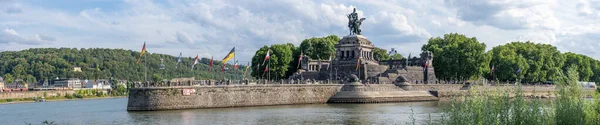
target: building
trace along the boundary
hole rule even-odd
[[[73,70],[75,72],[82,72],[81,67],[74,67]]]
[[[111,82],[110,84],[109,80],[103,79],[99,79],[97,80],[85,80],[86,84],[86,87],[85,88],[102,89],[111,89]]]
[[[37,83],[36,84],[34,88],[51,88],[54,86],[50,86],[52,85],[46,80],[41,80]]]
[[[28,84],[22,80],[20,79],[15,80],[13,83],[5,83],[4,88],[5,91],[27,91],[28,89]]]
[[[81,85],[81,80],[80,80],[76,78],[72,78],[68,79],[63,79],[55,80],[54,83],[54,87],[63,88],[79,88],[83,87]]]

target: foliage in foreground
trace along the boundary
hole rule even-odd
[[[563,77],[557,88],[557,97],[551,104],[542,104],[539,99],[528,100],[522,97],[524,96],[520,87],[515,90],[504,91],[495,93],[479,94],[474,90],[470,90],[470,95],[453,100],[449,109],[445,110],[442,119],[438,122],[442,124],[461,125],[470,125],[474,124],[481,125],[568,125],[600,125],[600,99],[598,99],[598,93],[595,93],[591,99],[586,99],[581,87],[577,82],[578,76],[576,68],[570,68],[567,72],[569,76]],[[515,93],[515,97],[512,99],[509,93]]]

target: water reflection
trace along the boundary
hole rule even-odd
[[[299,105],[268,106],[256,107],[223,108],[158,111],[130,112],[126,111],[127,98],[117,99],[85,100],[56,102],[0,105],[0,120],[5,124],[22,124],[26,122],[34,124],[38,124],[45,120],[54,121],[58,124],[137,124],[141,125],[162,124],[176,125],[213,124],[255,124],[259,125],[280,124],[404,124],[410,121],[409,117],[413,116],[420,122],[426,121],[429,114],[435,114],[439,112],[440,102],[417,102],[395,103],[361,104],[321,104]]]

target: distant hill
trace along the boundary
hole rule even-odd
[[[240,66],[240,70],[236,71],[232,70],[221,72],[222,65],[219,61],[215,61],[210,74],[208,71],[208,64],[211,59],[203,58],[196,65],[194,70],[190,70],[193,63],[193,57],[182,57],[182,62],[178,64],[178,68],[176,70],[177,57],[164,54],[150,54],[150,52],[145,53],[140,63],[136,64],[137,59],[140,53],[136,51],[119,49],[92,48],[88,49],[64,48],[34,48],[29,50],[0,52],[0,75],[4,77],[8,75],[12,76],[16,79],[21,79],[25,81],[31,82],[44,79],[65,78],[96,79],[107,79],[111,78],[122,79],[126,79],[132,81],[140,81],[144,79],[144,65],[147,65],[147,79],[150,80],[160,78],[164,78],[168,79],[178,77],[196,77],[196,79],[221,79],[225,78],[230,79],[241,79],[244,66]],[[165,69],[159,69],[161,63],[160,59],[164,60]],[[81,67],[81,72],[77,71],[74,67]],[[229,69],[233,69],[231,65],[228,65]]]

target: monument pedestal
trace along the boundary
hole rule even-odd
[[[393,102],[421,101],[436,101],[440,99],[438,98],[427,91],[406,91],[394,85],[386,86],[385,84],[379,85],[368,85],[362,84],[356,81],[354,81],[344,85],[339,92],[338,92],[328,100],[328,103],[370,103]],[[358,79],[354,76],[350,78]]]

